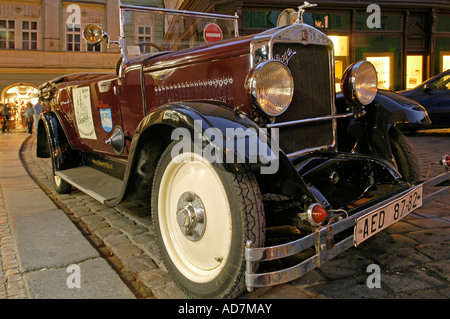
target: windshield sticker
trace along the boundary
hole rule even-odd
[[[105,109],[100,109],[100,113],[101,123],[103,128],[106,132],[110,132],[112,130],[113,126],[113,122],[112,118],[111,109],[109,108]]]
[[[141,51],[139,46],[128,46],[127,49],[127,53],[128,57],[132,57],[137,56],[141,54]]]
[[[79,133],[81,138],[90,139],[97,139],[94,126],[91,106],[90,97],[90,87],[82,87],[80,88],[73,88],[73,96],[74,106],[76,121]]]

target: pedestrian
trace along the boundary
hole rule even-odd
[[[24,114],[26,123],[28,131],[28,134],[31,135],[32,133],[33,122],[34,110],[31,102],[27,102],[26,109],[25,107]]]
[[[38,124],[38,120],[41,113],[43,109],[43,106],[38,102],[40,102],[40,98],[37,103],[33,106],[34,114],[34,125],[35,133],[37,136]]]
[[[9,105],[7,104],[9,103],[5,103],[2,107],[1,109],[2,119],[2,133],[5,133],[6,130],[9,131],[8,122],[11,114],[11,110]]]

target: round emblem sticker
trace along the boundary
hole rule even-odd
[[[213,23],[211,23],[207,25],[206,26],[204,29],[203,35],[206,42],[209,43],[222,40],[223,38],[223,34],[220,28],[217,24]]]

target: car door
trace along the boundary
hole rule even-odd
[[[448,127],[450,127],[450,74],[441,77],[432,82],[428,83],[419,91],[411,97],[425,107],[429,115],[433,125]]]
[[[78,86],[72,88],[72,94],[75,114],[75,120],[79,137],[82,142],[89,153],[93,153],[117,156],[111,145],[107,143],[111,136],[114,128],[117,126],[122,126],[122,117],[117,89],[118,80],[114,73],[100,77],[89,83],[76,85]],[[126,156],[127,152],[125,151],[119,156]]]

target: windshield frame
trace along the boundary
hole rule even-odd
[[[122,4],[120,0],[119,2],[120,29],[119,42],[120,48],[123,59],[124,62],[128,62],[129,58],[127,52],[127,48],[125,26],[126,23],[125,18],[125,13],[128,9],[128,11],[144,12],[149,12],[164,15],[169,15],[190,17],[207,18],[213,18],[234,21],[234,32],[236,37],[239,37],[238,25],[238,21],[239,17],[236,13],[234,16],[228,15],[207,13],[190,11],[178,10],[155,7],[137,6],[139,5]]]

